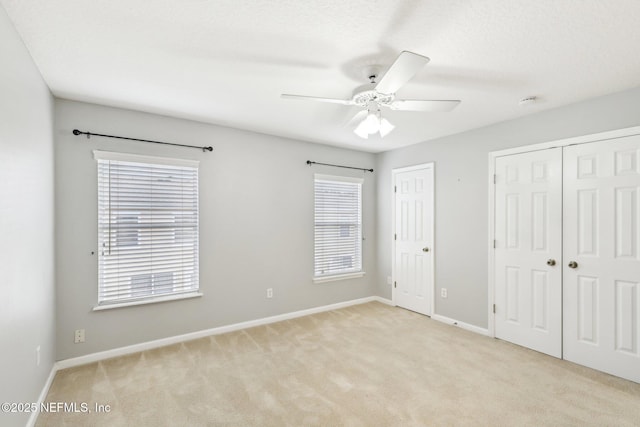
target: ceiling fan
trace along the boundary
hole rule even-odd
[[[378,82],[378,67],[369,67],[366,71],[366,75],[371,82],[355,89],[352,98],[347,100],[290,94],[281,94],[282,98],[307,100],[353,106],[357,106],[365,108],[354,116],[350,124],[359,123],[353,132],[358,136],[367,139],[369,135],[379,133],[382,138],[395,128],[388,120],[382,117],[380,111],[381,107],[399,111],[444,112],[450,111],[459,104],[461,100],[428,100],[396,99],[395,93],[405,84],[423,67],[429,62],[430,58],[408,51],[403,51]]]

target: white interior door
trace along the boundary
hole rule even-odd
[[[496,158],[495,211],[495,336],[499,338],[557,357],[562,357],[562,164],[562,148],[550,149],[500,157]]]
[[[427,315],[432,315],[433,288],[433,164],[428,164],[420,167],[394,171],[395,201],[394,205],[395,224],[394,277],[393,299],[395,304],[401,307]]]
[[[590,143],[566,147],[564,161],[564,359],[635,381],[640,383],[640,267],[639,240],[640,204],[640,136],[632,136],[614,140]]]

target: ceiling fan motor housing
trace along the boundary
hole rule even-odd
[[[352,100],[354,104],[362,107],[366,107],[372,102],[382,105],[387,106],[394,100],[395,96],[394,94],[384,94],[377,91],[374,88],[376,84],[374,83],[369,83],[356,88],[353,94]]]

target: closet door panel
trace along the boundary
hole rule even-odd
[[[638,253],[640,212],[640,171],[639,167],[640,137],[633,136],[616,139],[565,147],[563,165],[563,243],[564,247],[563,286],[563,355],[565,359],[638,382],[640,381],[640,258]]]
[[[561,219],[562,215],[561,200],[561,148],[551,149],[500,157],[496,159],[496,200],[495,294],[495,331],[496,337],[557,357],[561,357],[561,300],[562,296],[561,283]]]

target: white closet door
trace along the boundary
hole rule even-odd
[[[564,359],[635,381],[640,383],[640,256],[639,252],[640,192],[640,137],[633,136],[614,140],[590,143],[566,147],[564,154],[564,310]]]
[[[560,148],[550,149],[496,158],[495,225],[495,336],[499,338],[557,357],[562,356],[562,272],[562,222],[562,152]]]
[[[432,315],[433,271],[433,189],[434,185],[433,176],[433,167],[429,165],[422,168],[395,173],[395,227],[394,282],[393,297],[396,305],[426,315]]]

